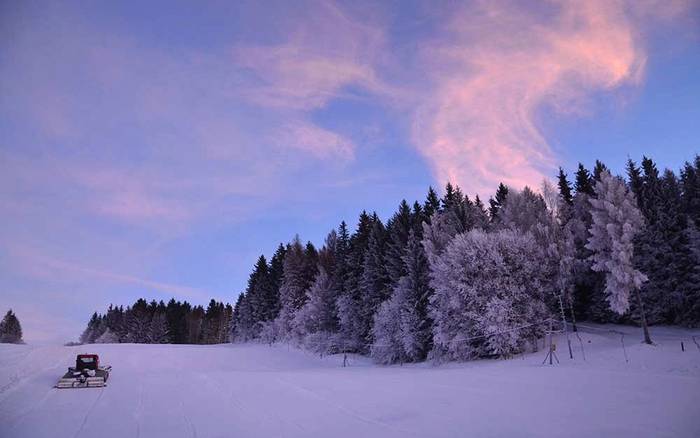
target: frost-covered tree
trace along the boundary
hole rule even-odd
[[[633,267],[634,248],[633,241],[644,225],[644,219],[638,208],[634,194],[629,191],[621,178],[613,177],[606,169],[600,172],[599,178],[594,187],[596,198],[590,198],[592,219],[590,234],[586,247],[592,252],[593,270],[605,273],[606,283],[605,292],[611,309],[618,314],[624,314],[630,308],[630,295],[634,293],[637,299],[638,311],[646,343],[651,343],[641,296],[639,291],[647,276]]]
[[[545,201],[542,196],[536,193],[526,186],[522,191],[511,190],[509,193],[498,214],[499,218],[500,227],[505,228],[517,229],[522,233],[532,232],[534,235],[538,225],[548,223],[550,218]]]
[[[383,301],[387,299],[390,292],[389,285],[390,280],[386,268],[387,263],[384,256],[384,229],[380,221],[374,226],[368,242],[368,245],[364,255],[362,276],[359,284],[360,290],[360,298],[359,305],[361,330],[360,337],[367,342],[371,342],[372,338],[371,333],[375,313]]]
[[[371,233],[375,223],[379,220],[376,214],[370,215],[363,211],[360,216],[356,232],[348,240],[347,245],[342,245],[342,233],[339,234],[339,248],[345,246],[344,255],[339,253],[337,260],[338,264],[337,275],[340,282],[342,273],[342,287],[338,294],[337,302],[338,320],[339,325],[338,338],[339,347],[344,351],[364,352],[367,342],[363,335],[365,325],[362,319],[362,295],[360,285],[364,269],[364,257],[368,246]]]
[[[280,299],[281,307],[280,312],[276,320],[277,329],[281,337],[285,339],[290,339],[293,331],[293,323],[295,315],[305,304],[307,297],[306,292],[313,282],[314,274],[312,269],[316,269],[317,259],[317,254],[308,247],[305,249],[297,235],[290,245],[285,255],[283,266],[283,274],[280,289]]]
[[[23,343],[22,336],[22,329],[19,320],[12,310],[10,308],[0,323],[0,343]]]
[[[96,339],[95,339],[94,343],[103,344],[119,343],[120,341],[119,336],[113,332],[108,328],[105,332]]]
[[[374,342],[371,349],[372,356],[380,363],[390,363],[400,361],[415,361],[424,359],[429,351],[431,342],[431,323],[428,313],[428,304],[431,293],[429,282],[429,265],[419,238],[414,231],[411,231],[405,252],[402,259],[405,265],[406,273],[395,286],[390,299],[381,304],[374,318],[373,332]]]
[[[431,223],[423,223],[423,237],[422,242],[427,258],[431,262],[442,253],[454,236],[465,231],[462,223],[452,210],[445,210],[435,214],[431,219]]]
[[[97,312],[94,312],[89,321],[85,329],[80,336],[79,341],[84,344],[93,343],[95,339],[99,337],[98,329],[101,319]]]
[[[337,317],[335,287],[332,276],[327,273],[325,269],[321,268],[314,282],[307,292],[308,299],[302,308],[297,312],[293,323],[295,336],[307,348],[313,351],[324,354],[336,351],[336,339]]]
[[[575,177],[575,191],[569,217],[567,223],[567,227],[573,236],[575,251],[574,266],[573,264],[574,281],[571,306],[574,314],[581,318],[602,322],[608,322],[612,320],[615,314],[611,312],[604,293],[605,281],[604,274],[591,269],[592,262],[590,258],[591,252],[585,246],[588,240],[592,220],[591,216],[590,199],[596,197],[593,188],[593,179],[587,169],[580,162]]]
[[[527,341],[534,341],[542,332],[542,322],[550,316],[545,304],[543,284],[549,280],[541,262],[541,248],[529,233],[524,235],[515,230],[504,230],[488,234],[480,230],[474,230],[454,237],[441,254],[431,260],[431,282],[434,292],[430,300],[430,315],[433,320],[433,357],[461,360],[492,354],[509,355],[525,348]],[[499,336],[513,330],[517,335]],[[528,324],[534,325],[521,329],[517,327]]]

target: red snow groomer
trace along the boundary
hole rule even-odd
[[[96,354],[78,354],[76,360],[76,367],[69,367],[66,373],[55,386],[57,388],[76,388],[99,387],[104,387],[108,378],[111,366],[105,366],[103,367],[99,365],[99,356]]]

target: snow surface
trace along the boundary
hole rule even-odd
[[[321,357],[286,346],[244,345],[189,346],[169,345],[96,345],[73,347],[17,345],[0,345],[0,437],[248,437],[542,437],[700,437],[700,350],[691,340],[693,332],[671,328],[651,328],[656,346],[641,345],[639,328],[605,326],[625,331],[629,363],[625,362],[619,335],[591,330],[581,334],[587,359],[584,363],[575,337],[575,360],[569,360],[565,341],[557,344],[561,365],[542,365],[543,351],[506,360],[486,360],[437,366],[428,363],[399,366],[376,366],[363,357],[350,357],[350,367],[342,368],[342,356]],[[114,366],[107,387],[100,389],[53,390],[52,386],[80,352],[99,353],[103,363]],[[679,340],[684,339],[686,351],[682,353]]]

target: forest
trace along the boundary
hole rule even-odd
[[[295,236],[289,243],[279,245],[270,258],[261,255],[254,266],[245,291],[238,296],[234,307],[211,301],[206,309],[172,300],[167,304],[140,300],[128,308],[112,307],[103,315],[93,314],[81,342],[151,342],[156,343],[285,342],[323,354],[350,352],[370,355],[379,363],[411,362],[426,360],[466,360],[480,357],[507,356],[529,349],[546,331],[548,321],[567,321],[574,329],[577,321],[610,322],[641,325],[640,339],[652,343],[646,327],[657,323],[697,327],[700,321],[700,159],[697,155],[678,172],[662,170],[647,156],[638,164],[629,159],[625,177],[611,175],[607,167],[597,160],[591,172],[581,164],[571,177],[560,168],[556,186],[545,181],[537,191],[527,187],[517,190],[501,184],[486,204],[477,196],[471,198],[449,182],[441,196],[431,187],[422,203],[401,201],[396,212],[385,222],[375,213],[362,212],[352,232],[344,221],[330,231],[320,248]]]

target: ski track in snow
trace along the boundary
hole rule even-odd
[[[91,405],[87,412],[86,412],[84,417],[78,429],[73,436],[73,438],[77,438],[82,433],[87,422],[91,414],[101,399],[105,391],[105,387],[101,387],[99,394]]]
[[[328,406],[332,406],[339,411],[356,419],[371,425],[377,425],[383,428],[389,429],[393,431],[398,431],[404,434],[414,436],[416,436],[412,431],[401,429],[382,421],[372,419],[362,415],[357,412],[331,400],[314,391],[297,384],[293,383],[281,378],[277,378],[277,381],[285,385],[290,386],[299,392],[307,395],[317,400],[322,402]]]
[[[136,425],[136,438],[140,438],[141,432],[141,424],[140,419],[142,412],[143,407],[144,385],[141,379],[139,386],[139,391],[138,398],[136,406],[136,409],[134,413],[134,417]]]
[[[196,438],[198,437],[197,432],[197,430],[194,424],[187,413],[187,411],[184,404],[184,401],[180,401],[180,405],[183,417],[189,428],[190,429],[192,438]]]
[[[81,438],[86,436],[151,438],[264,437],[314,438],[399,437],[531,436],[584,438],[602,436],[645,438],[700,436],[697,408],[700,404],[700,350],[681,351],[679,339],[688,339],[695,331],[668,328],[660,331],[654,347],[640,344],[638,329],[614,327],[626,331],[627,364],[617,335],[581,331],[587,361],[574,343],[575,360],[569,360],[565,339],[558,339],[561,365],[542,365],[544,350],[506,360],[483,360],[463,363],[375,366],[366,358],[353,356],[350,367],[342,368],[342,356],[319,356],[284,346],[246,345],[193,346],[171,345],[102,345],[71,347],[0,346],[0,418],[0,438]],[[94,352],[113,367],[108,386],[98,389],[53,389],[53,385],[78,353]]]

